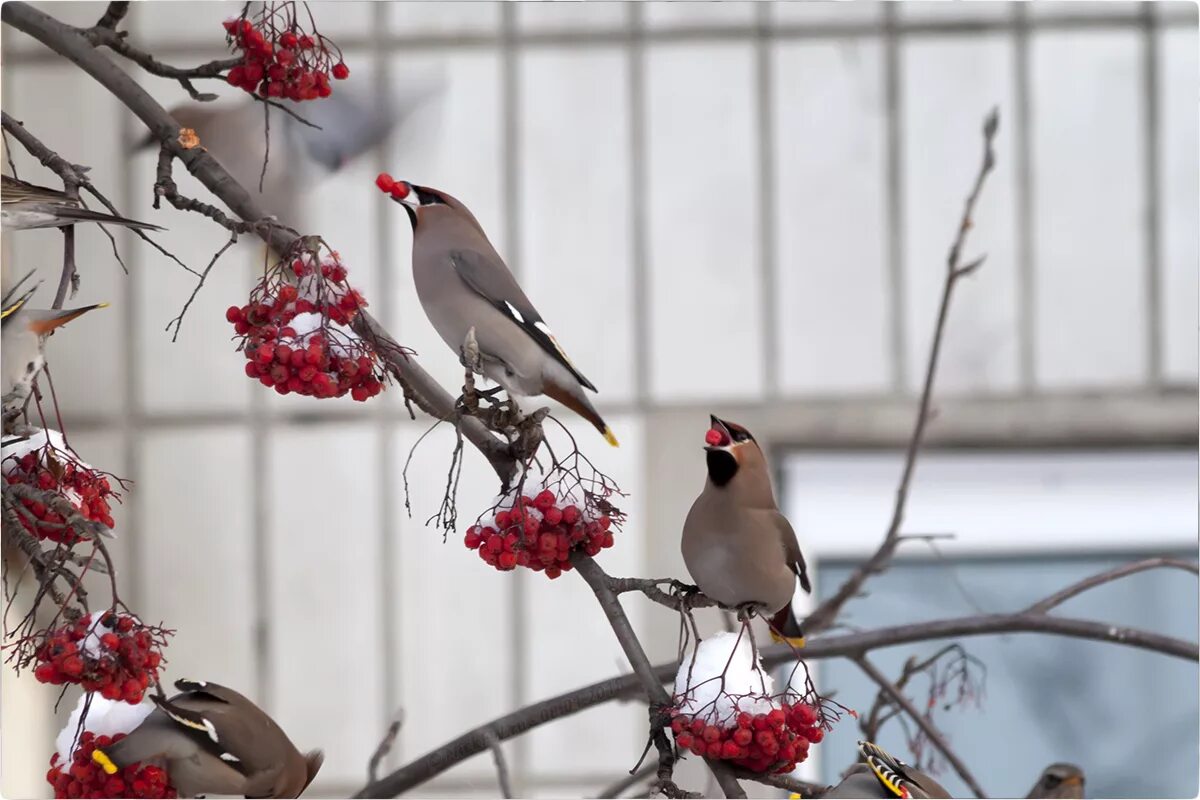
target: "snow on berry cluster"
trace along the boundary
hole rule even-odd
[[[133,704],[140,703],[148,686],[157,679],[167,632],[159,628],[148,628],[133,616],[106,611],[93,613],[82,617],[71,625],[48,631],[35,652],[35,677],[39,682],[57,685],[70,683],[79,684],[86,692],[97,692],[105,699]]]
[[[731,761],[738,766],[757,773],[787,773],[808,757],[810,745],[818,743],[825,737],[817,709],[806,703],[794,692],[774,693],[772,679],[755,660],[747,633],[718,633],[702,641],[697,649],[683,659],[676,680],[672,727],[677,745],[700,756]]]
[[[252,291],[247,305],[229,307],[225,318],[233,324],[246,360],[245,374],[282,394],[293,393],[320,398],[341,397],[348,393],[359,402],[381,393],[386,373],[379,369],[377,352],[347,326],[367,303],[361,294],[347,284],[347,271],[335,251],[318,261],[307,251],[291,261],[287,269],[298,279],[296,285],[284,280],[284,267],[276,264]]]
[[[494,517],[481,519],[467,530],[463,543],[470,549],[477,550],[482,560],[500,571],[514,570],[518,566],[541,572],[553,580],[572,568],[570,558],[572,551],[583,551],[592,556],[613,545],[614,513],[620,519],[619,512],[596,513],[587,501],[578,505],[570,495],[560,496],[547,487],[533,496],[518,491],[503,497],[493,508]]]
[[[119,499],[119,495],[113,492],[107,475],[96,470],[81,460],[71,451],[60,432],[45,429],[3,448],[2,467],[5,481],[9,484],[23,484],[62,496],[85,518],[113,528],[110,501]],[[16,514],[22,526],[39,540],[46,540],[70,546],[80,540],[77,530],[65,524],[64,516],[41,501],[23,497],[19,500],[27,513]]]
[[[50,768],[46,775],[56,798],[173,798],[177,796],[166,771],[155,765],[131,764],[109,776],[92,758],[93,751],[98,747],[102,749],[121,739],[139,725],[154,709],[153,703],[145,702],[134,706],[108,701],[97,695],[85,693],[79,700],[66,725],[57,738],[57,751],[50,757]]]
[[[253,20],[244,17],[229,19],[223,23],[229,44],[235,53],[240,51],[242,60],[230,70],[226,77],[229,84],[260,96],[301,101],[327,97],[333,92],[329,79],[343,80],[349,77],[349,69],[342,59],[341,49],[314,29],[310,33],[302,28],[295,13],[295,3],[268,3],[264,4],[264,11]]]

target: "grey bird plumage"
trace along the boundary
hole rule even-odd
[[[462,202],[440,190],[403,182],[404,197],[392,197],[404,206],[413,228],[413,275],[418,297],[433,327],[456,354],[461,352],[470,330],[474,329],[480,355],[482,373],[514,396],[545,395],[555,399],[593,424],[614,447],[618,444],[614,435],[596,410],[585,390],[596,392],[594,385],[575,367],[484,232],[478,221]]]
[[[797,579],[806,592],[812,591],[805,562],[791,525],[779,510],[771,486],[768,464],[760,447],[745,427],[712,416],[706,456],[708,474],[703,490],[693,504],[684,523],[681,550],[690,575],[705,595],[727,607],[752,606],[771,615],[772,635],[802,647],[804,635],[790,608]]]
[[[298,798],[319,771],[324,757],[320,749],[302,755],[283,731],[265,712],[238,692],[210,682],[179,680],[174,684],[182,693],[168,699],[151,696],[158,707],[133,731],[118,742],[93,752],[93,759],[109,774],[132,763],[158,759],[165,761],[169,778],[181,797],[213,794],[281,798]]]
[[[94,309],[104,307],[108,304],[97,304],[73,309],[47,310],[27,308],[27,302],[37,287],[31,287],[18,295],[19,287],[29,278],[28,274],[4,296],[0,325],[0,372],[2,376],[2,393],[3,415],[6,420],[17,414],[32,390],[33,384],[45,363],[43,349],[45,338],[58,327]]]
[[[846,773],[842,781],[824,794],[826,798],[880,799],[905,797],[918,798],[951,798],[947,790],[931,777],[895,758],[876,745],[869,742],[859,741],[858,745],[861,761],[852,766]]]
[[[116,225],[141,230],[164,230],[160,226],[85,208],[78,199],[68,197],[65,192],[33,184],[6,175],[0,177],[0,225],[7,230],[22,230],[40,228],[58,228],[82,222],[91,222]]]
[[[1027,795],[1027,798],[1068,798],[1072,799],[1084,797],[1085,777],[1081,768],[1073,764],[1060,762],[1052,764],[1045,768]]]

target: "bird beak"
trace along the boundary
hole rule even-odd
[[[391,197],[394,201],[415,211],[419,207],[420,202],[415,189],[412,184],[406,181],[399,181],[396,185],[403,185],[407,190],[401,197],[393,193]]]
[[[725,440],[723,444],[709,444],[704,449],[709,452],[729,449],[732,444],[732,432],[726,423],[714,415],[710,415],[710,430],[716,430],[723,434]]]

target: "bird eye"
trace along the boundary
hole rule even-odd
[[[1057,787],[1061,782],[1061,778],[1051,775],[1047,776],[1046,783],[1048,788],[1052,789]]]
[[[735,428],[731,430],[733,440],[736,442],[743,442],[751,440],[753,438],[746,429]]]

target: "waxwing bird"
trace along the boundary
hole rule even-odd
[[[1084,798],[1085,779],[1082,769],[1074,764],[1064,763],[1056,763],[1046,767],[1028,794],[1026,798]]]
[[[803,633],[790,607],[797,577],[805,592],[812,592],[805,562],[791,525],[777,507],[764,454],[751,433],[742,426],[711,416],[711,427],[705,437],[708,474],[703,491],[694,502],[684,524],[681,547],[685,563],[694,581],[705,595],[727,607],[751,607],[774,615],[771,619],[772,636],[803,647]]]
[[[0,368],[3,376],[2,399],[5,418],[20,407],[31,391],[33,383],[45,363],[43,348],[45,338],[62,325],[94,309],[106,307],[107,303],[97,304],[74,309],[49,310],[29,309],[26,305],[36,286],[17,296],[15,286],[4,299],[0,326]]]
[[[261,175],[266,147],[263,104],[247,99],[235,103],[197,102],[178,105],[169,112],[181,127],[195,130],[200,144],[243,186],[255,195],[267,214],[276,216],[281,223],[307,231],[305,197],[311,194],[319,182],[383,140],[388,133],[407,120],[416,109],[440,87],[428,79],[399,86],[386,103],[366,100],[344,87],[316,102],[276,101],[319,127],[310,127],[288,114],[272,108],[270,122],[270,156],[265,175]],[[157,144],[157,139],[148,135],[138,143],[139,150]]]
[[[413,273],[417,295],[433,327],[456,354],[461,352],[469,331],[473,328],[479,349],[482,373],[505,389],[510,395],[525,396],[548,395],[592,423],[614,447],[618,442],[583,390],[597,391],[594,385],[574,366],[489,240],[478,221],[460,201],[442,191],[401,181],[391,196],[404,207],[413,228]]]
[[[126,737],[108,747],[93,751],[93,760],[110,775],[133,762],[164,759],[170,779],[181,797],[214,794],[266,798],[297,798],[318,773],[324,757],[320,749],[302,755],[278,725],[256,705],[237,692],[211,682],[179,680],[174,684],[182,693],[168,699],[152,695],[157,708]]]
[[[6,175],[0,177],[0,224],[4,229],[17,230],[64,227],[81,222],[94,222],[121,226],[139,230],[164,230],[159,226],[85,208],[78,199],[70,198],[64,191],[38,186]]]
[[[881,748],[869,742],[859,741],[858,746],[862,760],[849,769],[842,781],[827,792],[824,798],[951,798],[950,794],[938,783],[926,774],[893,757]]]

